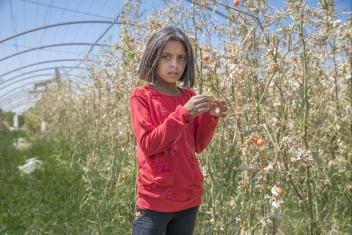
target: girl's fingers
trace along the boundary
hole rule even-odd
[[[209,108],[202,108],[198,110],[199,115],[200,114],[206,112],[210,111],[209,110]]]
[[[197,99],[195,100],[204,99],[208,99],[208,97],[203,95],[196,95],[191,98],[193,99]]]
[[[216,99],[213,104],[211,104],[209,99],[208,96],[201,95],[197,95],[192,97],[194,99],[193,102],[197,115],[201,114],[202,113],[207,112],[217,107],[219,108],[219,112],[216,114],[221,117],[225,117],[227,114],[228,109],[224,100]]]
[[[199,97],[201,98],[197,98],[194,102],[195,106],[196,105],[204,103],[209,103],[208,100],[208,98],[206,97]]]
[[[211,107],[209,103],[207,102],[203,102],[205,103],[201,103],[197,105],[197,108],[210,108]]]

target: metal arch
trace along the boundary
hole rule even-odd
[[[53,24],[36,28],[25,31],[21,33],[16,34],[4,39],[0,40],[0,43],[2,43],[9,40],[26,34],[41,30],[49,28],[62,26],[66,25],[79,24],[89,24],[93,23],[100,24],[122,24],[127,25],[134,26],[134,24],[122,22],[113,21],[103,20],[88,20],[86,21],[72,21],[61,23]]]
[[[26,77],[20,80],[12,82],[12,83],[6,85],[6,86],[0,88],[3,89],[4,89],[10,86],[19,82],[21,82],[25,80],[32,79],[30,78],[42,77],[49,76],[53,76],[53,74],[41,74],[37,75]]]
[[[39,97],[37,97],[31,96],[33,97],[27,96],[29,97],[22,97],[21,99],[15,100],[14,101],[2,104],[0,106],[1,107],[3,108],[8,107],[15,104],[22,102],[26,100],[30,100],[39,99]]]
[[[9,104],[12,103],[18,102],[19,100],[23,100],[33,98],[38,98],[26,92],[22,91],[17,91],[19,92],[15,92],[4,98],[5,99],[0,102],[0,107],[4,107]],[[77,97],[78,96],[76,92],[73,89],[72,92],[73,96]],[[45,80],[40,80],[43,81]],[[22,94],[24,95],[21,95]]]
[[[79,42],[77,43],[67,43],[51,44],[38,47],[33,48],[26,50],[18,52],[2,58],[0,58],[0,62],[1,62],[8,59],[18,55],[30,52],[36,50],[52,47],[65,46],[92,46],[90,45],[106,47],[110,47],[113,45],[103,44],[87,43],[83,42]]]
[[[6,105],[14,103],[20,100],[35,98],[37,97],[25,95],[24,96],[20,96],[16,98],[18,99],[9,99],[9,98],[5,100],[1,103],[0,102],[0,107],[5,107]]]
[[[4,109],[10,107],[14,105],[16,105],[25,101],[32,101],[37,99],[38,100],[39,100],[38,97],[23,97],[23,98],[16,100],[13,102],[6,103],[1,105],[2,109]]]
[[[56,60],[48,60],[35,63],[30,64],[28,65],[22,66],[5,73],[0,75],[0,78],[17,71],[27,68],[37,65],[49,63],[59,62],[82,61],[92,61],[89,59],[58,59]]]
[[[0,87],[0,89],[2,89],[4,88],[4,84],[13,80],[19,77],[21,77],[25,75],[33,73],[47,70],[58,69],[87,69],[84,67],[66,66],[59,66],[61,67],[55,66],[57,67],[51,67],[38,69],[26,72],[10,78],[4,81]],[[51,74],[54,75],[54,74],[55,73]],[[6,85],[5,87],[7,87]]]
[[[5,97],[2,102],[4,102],[10,100],[15,97],[25,95],[30,95],[28,92],[24,91],[18,91],[16,92],[15,92]]]
[[[88,56],[91,53],[95,46],[107,32],[111,29],[114,24],[112,23],[115,22],[118,18],[120,16],[116,16],[114,20],[112,21],[110,25],[100,36],[90,47],[87,54]],[[81,62],[76,65],[77,66],[78,66],[83,63]],[[135,24],[130,24],[131,26]]]
[[[10,102],[0,104],[0,107],[3,107],[4,108],[9,106],[20,102],[26,100],[31,100],[36,99],[39,97],[30,96],[27,96],[23,97],[19,98],[21,99],[14,100]]]
[[[93,49],[98,43],[105,34],[112,28],[113,24],[112,22],[111,24],[102,34],[93,44],[89,50],[88,53],[89,55]]]
[[[4,108],[5,110],[6,108],[9,112],[11,107],[11,110],[14,110],[18,108],[23,106],[24,105],[29,104],[35,100],[25,100],[27,101],[20,102],[9,107]]]
[[[3,89],[4,89],[19,82],[24,82],[22,81],[27,80],[32,78],[43,77],[48,76],[52,76],[55,74],[37,74],[39,75],[35,75],[23,78],[20,80],[15,81],[10,83],[3,87],[0,88]],[[71,76],[73,76],[73,74],[68,75]],[[77,74],[76,77],[79,77]]]
[[[44,79],[42,80],[32,81],[24,84],[20,86],[18,86],[11,90],[0,96],[0,101],[4,99],[2,98],[8,98],[9,95],[13,95],[11,94],[21,88],[24,88],[29,85],[34,84],[37,82],[42,81],[51,80],[49,79]]]
[[[26,83],[20,86],[18,86],[11,90],[0,96],[0,100],[1,100],[5,97],[6,97],[11,94],[15,91],[16,91],[21,88],[25,88],[27,86],[35,83],[39,81],[32,81],[27,83]],[[44,81],[46,80],[41,80]],[[48,78],[47,80],[49,80]]]

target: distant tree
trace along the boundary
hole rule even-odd
[[[10,126],[14,125],[13,124],[13,119],[16,113],[14,112],[5,112],[4,119],[5,122]]]
[[[0,119],[1,121],[4,120],[4,112],[0,107]]]
[[[24,115],[18,115],[19,127],[22,127],[24,125],[25,121]]]

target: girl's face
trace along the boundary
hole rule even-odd
[[[165,82],[169,84],[176,84],[177,81],[181,79],[186,67],[186,52],[185,48],[181,42],[177,41],[170,41],[166,43],[166,44],[162,52],[159,60],[157,66],[157,76],[158,82]]]

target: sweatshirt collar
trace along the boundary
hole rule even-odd
[[[158,96],[162,96],[166,97],[175,98],[182,97],[183,95],[184,90],[182,88],[178,87],[178,88],[181,92],[180,95],[176,96],[172,96],[162,92],[153,87],[151,84],[149,84],[145,86],[145,90],[146,89],[152,94]]]

